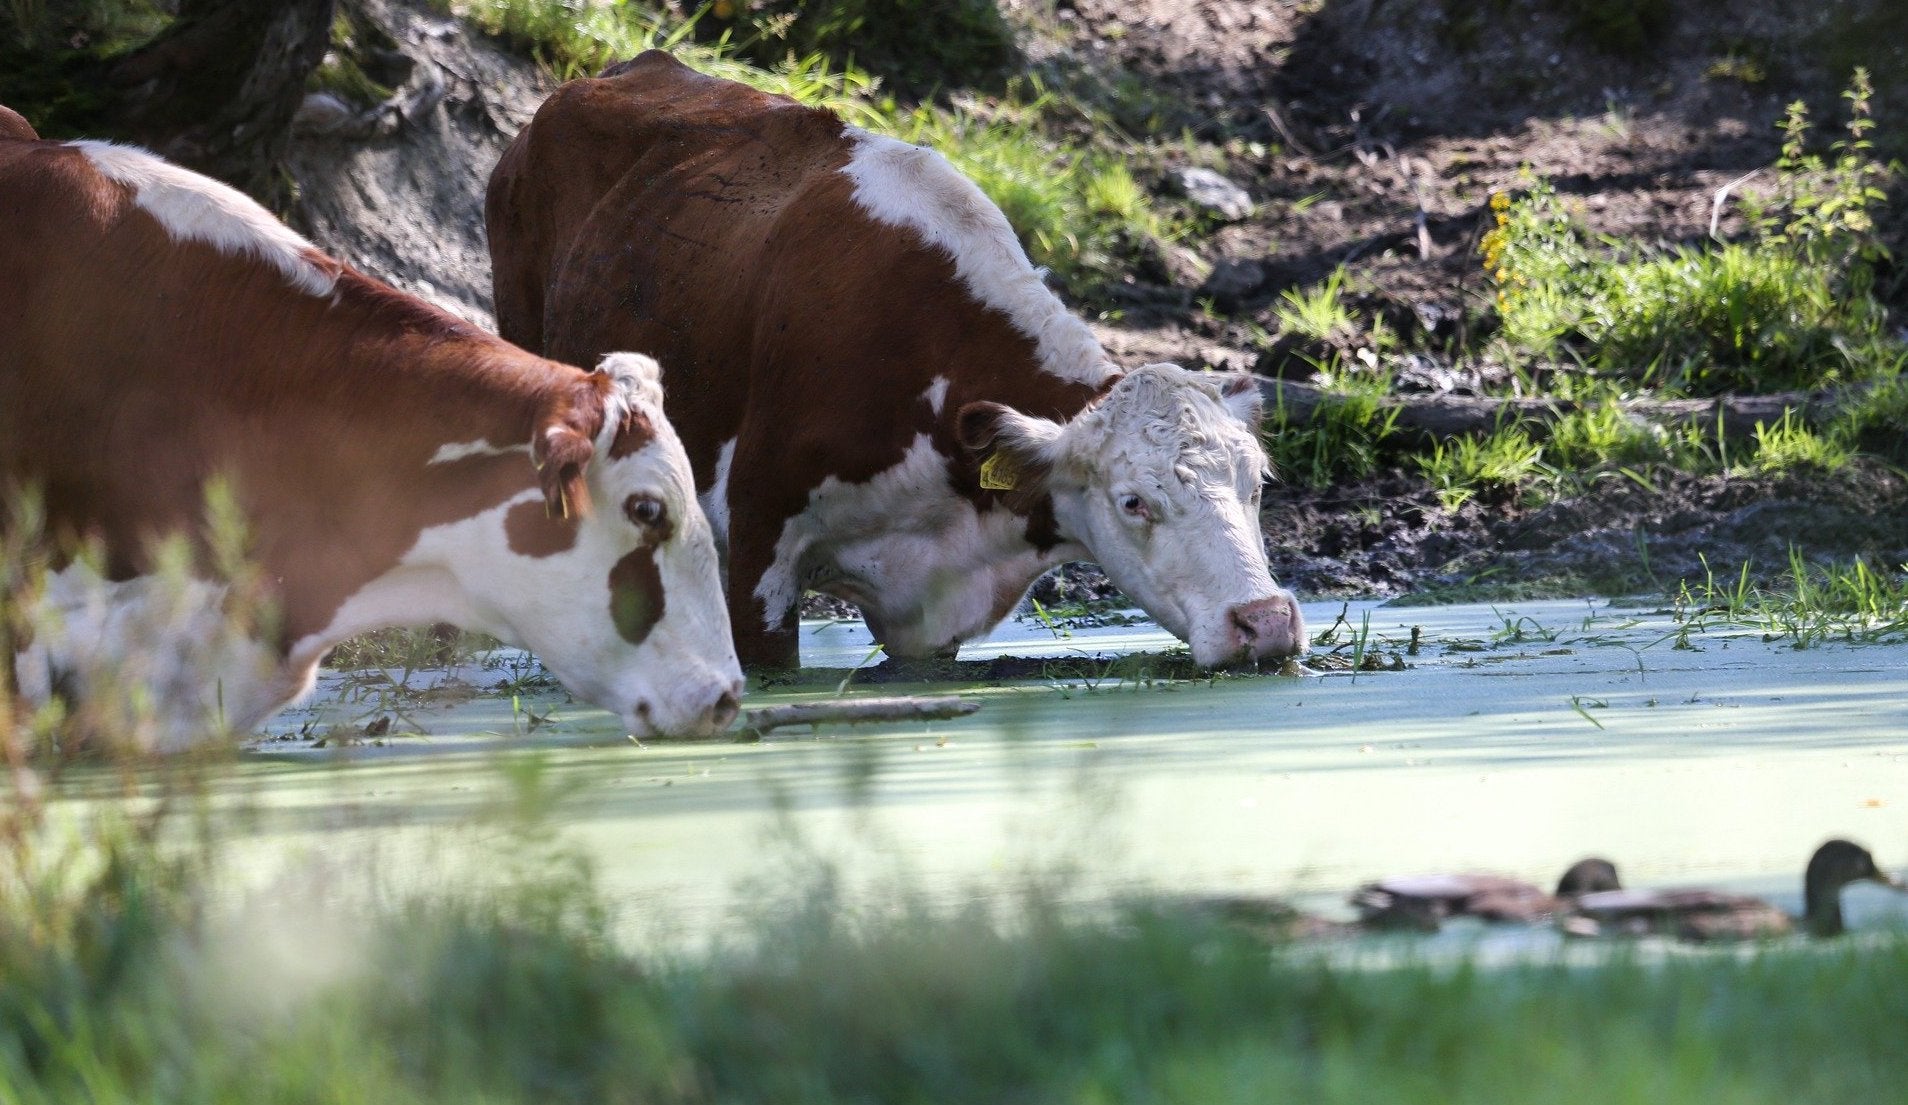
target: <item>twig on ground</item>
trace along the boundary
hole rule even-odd
[[[920,721],[941,720],[969,715],[981,708],[978,702],[956,696],[906,696],[832,701],[763,707],[745,712],[738,731],[744,739],[757,738],[775,728],[798,724],[817,725],[827,723],[854,724],[882,721]]]

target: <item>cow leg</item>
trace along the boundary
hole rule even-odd
[[[800,667],[799,644],[800,587],[793,579],[792,565],[776,565],[776,548],[779,526],[762,522],[768,515],[735,503],[732,495],[727,598],[732,632],[739,662],[747,671],[784,670]]]

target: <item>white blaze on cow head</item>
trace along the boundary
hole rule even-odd
[[[1260,488],[1269,466],[1258,436],[1261,398],[1250,376],[1191,373],[1172,365],[1147,365],[1121,378],[1101,399],[1066,424],[1058,423],[988,402],[971,403],[960,411],[961,438],[983,461],[983,487],[1029,495],[1050,494],[1059,531],[1104,567],[1111,581],[1174,634],[1187,641],[1198,664],[1215,666],[1303,652],[1307,642],[1297,602],[1270,577],[1258,516]]]
[[[500,634],[532,650],[575,695],[620,713],[634,734],[700,736],[724,729],[735,715],[743,683],[730,632],[711,528],[697,501],[688,457],[664,415],[659,369],[649,356],[611,353],[597,369],[607,380],[598,412],[587,403],[547,413],[528,449],[542,486],[503,505],[504,556],[488,541],[451,553],[459,581]]]

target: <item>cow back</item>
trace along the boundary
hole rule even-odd
[[[723,442],[752,442],[789,481],[783,506],[792,507],[823,477],[860,481],[896,462],[917,433],[929,433],[944,454],[960,458],[951,413],[971,398],[999,399],[1044,416],[1066,418],[1094,397],[1100,384],[1041,373],[1035,342],[1004,313],[982,306],[957,276],[953,257],[908,229],[875,218],[856,197],[854,179],[843,171],[855,154],[856,135],[833,114],[697,72],[654,50],[606,71],[602,78],[569,82],[554,94],[508,151],[492,179],[488,205],[499,323],[504,336],[558,359],[586,359],[617,348],[657,355],[670,378],[669,410],[702,483],[709,483]],[[933,410],[919,400],[938,380],[940,400]]]

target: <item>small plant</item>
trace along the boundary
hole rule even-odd
[[[1522,644],[1534,641],[1554,643],[1561,634],[1561,630],[1546,626],[1528,615],[1514,616],[1497,609],[1494,605],[1493,612],[1502,623],[1502,627],[1492,633],[1491,641],[1496,644]]]
[[[1530,177],[1521,196],[1514,198],[1507,192],[1493,192],[1489,202],[1494,224],[1480,242],[1483,268],[1496,287],[1495,300],[1507,340],[1519,348],[1548,355],[1574,330],[1579,315],[1583,276],[1595,263],[1577,220],[1547,181]]]
[[[1673,610],[1685,633],[1716,628],[1738,628],[1760,631],[1765,642],[1787,641],[1799,650],[1825,641],[1870,642],[1908,640],[1908,564],[1891,571],[1879,570],[1860,558],[1846,565],[1812,565],[1799,550],[1791,547],[1783,574],[1768,581],[1758,580],[1751,563],[1745,562],[1738,571],[1721,581],[1704,560],[1705,579],[1694,585],[1685,580],[1673,597]]]
[[[1908,366],[1908,349],[1904,349],[1888,364],[1879,370],[1872,385],[1858,395],[1840,411],[1830,429],[1836,438],[1851,448],[1878,455],[1894,462],[1908,461],[1908,399],[1908,378],[1902,370]]]
[[[1666,459],[1669,451],[1669,435],[1659,427],[1630,415],[1614,399],[1567,411],[1552,424],[1549,437],[1544,446],[1545,457],[1560,467],[1584,469],[1605,465],[1629,465],[1646,464]]]
[[[1282,332],[1321,342],[1344,337],[1356,330],[1357,318],[1343,303],[1341,296],[1346,276],[1346,269],[1341,264],[1310,292],[1292,288],[1281,290],[1280,297],[1283,303],[1274,309]]]
[[[609,43],[594,31],[589,19],[591,4],[586,0],[458,0],[451,9],[485,31],[528,53],[565,79],[600,69],[607,58]]]
[[[1533,441],[1524,429],[1512,425],[1481,438],[1462,436],[1434,443],[1431,452],[1412,458],[1432,485],[1445,510],[1455,511],[1480,492],[1505,493],[1517,490],[1530,478],[1543,472],[1543,446]]]
[[[373,668],[398,670],[407,675],[427,667],[455,667],[470,661],[477,652],[499,647],[494,638],[444,625],[425,628],[394,627],[373,631],[346,640],[333,648],[325,659],[325,666],[342,671],[354,671]]]
[[[1775,168],[1777,186],[1755,210],[1754,220],[1764,242],[1788,247],[1810,264],[1827,267],[1844,275],[1850,294],[1866,294],[1874,264],[1886,256],[1876,225],[1875,210],[1887,200],[1885,188],[1893,173],[1874,157],[1871,134],[1877,124],[1873,116],[1873,87],[1866,68],[1855,68],[1850,87],[1841,94],[1850,107],[1845,137],[1832,143],[1826,156],[1806,150],[1810,126],[1805,103],[1791,102],[1781,126],[1785,138]]]
[[[1868,135],[1874,126],[1867,74],[1858,69],[1849,93],[1848,137],[1833,144],[1827,157],[1805,152],[1808,118],[1801,104],[1792,105],[1783,124],[1785,140],[1772,194],[1745,200],[1753,230],[1750,239],[1704,249],[1651,247],[1606,240],[1593,245],[1576,216],[1547,182],[1531,180],[1519,198],[1500,193],[1491,198],[1494,224],[1481,243],[1483,265],[1494,284],[1505,339],[1511,346],[1545,358],[1574,353],[1594,368],[1638,379],[1654,378],[1699,395],[1812,387],[1872,375],[1899,349],[1873,291],[1873,267],[1884,256],[1873,218],[1891,171],[1874,159]]]
[[[1072,633],[1070,629],[1060,624],[1042,603],[1038,599],[1029,597],[1029,601],[1033,613],[1036,618],[1056,640],[1072,638]]]
[[[1769,474],[1801,470],[1832,472],[1845,466],[1853,457],[1849,449],[1834,433],[1817,433],[1795,417],[1793,411],[1785,410],[1781,418],[1773,425],[1758,422],[1754,428],[1755,449],[1748,461],[1738,467],[1738,471]]]
[[[1385,402],[1389,381],[1386,376],[1320,371],[1325,391],[1308,420],[1295,421],[1284,404],[1283,395],[1267,419],[1264,440],[1275,474],[1281,479],[1317,489],[1341,480],[1366,479],[1378,468],[1387,441],[1393,436],[1400,409]]]

